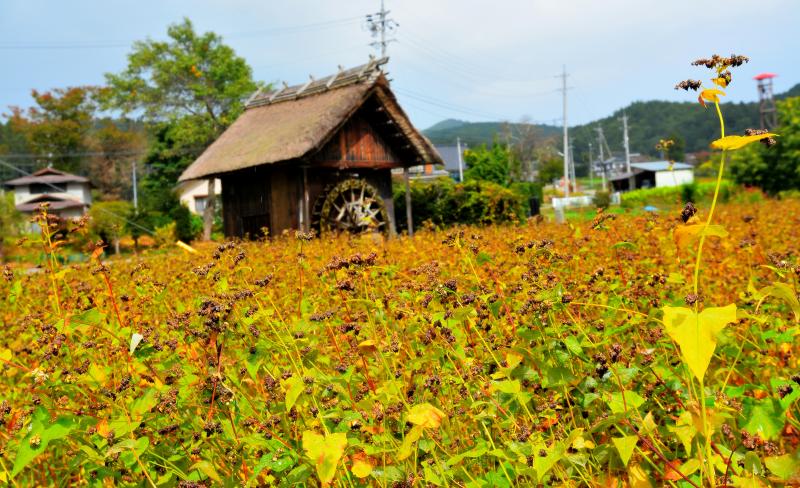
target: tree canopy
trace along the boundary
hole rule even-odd
[[[731,159],[731,174],[738,183],[758,187],[770,194],[776,194],[782,191],[800,189],[800,96],[777,102],[779,125],[775,132],[779,135],[776,146],[768,149],[760,144],[752,144],[739,151],[734,152]]]
[[[496,140],[489,149],[485,144],[473,149],[469,149],[464,152],[464,158],[467,168],[465,175],[465,180],[479,180],[490,181],[505,186],[509,184],[511,180],[511,170],[513,166],[513,161],[514,155],[508,146],[499,143]]]
[[[145,40],[134,43],[132,52],[128,56],[128,66],[122,73],[105,75],[110,91],[105,105],[129,113],[141,111],[146,121],[158,123],[168,122],[174,126],[174,138],[185,148],[194,148],[198,145],[203,146],[219,134],[233,122],[243,109],[243,100],[258,87],[253,80],[251,69],[244,59],[236,55],[232,48],[224,44],[221,37],[213,32],[197,33],[189,18],[168,27],[168,41]]]

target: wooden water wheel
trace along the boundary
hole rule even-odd
[[[331,232],[349,232],[354,233],[377,232],[387,232],[389,228],[389,217],[379,192],[372,185],[361,179],[351,178],[328,187],[322,192],[316,200],[312,214],[312,225],[322,233]]]

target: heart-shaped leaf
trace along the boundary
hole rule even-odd
[[[665,328],[669,336],[679,345],[682,358],[697,379],[702,382],[717,344],[717,335],[728,324],[736,321],[736,307],[734,303],[724,307],[708,307],[698,314],[694,311],[685,307],[673,307],[667,306],[663,307]]]

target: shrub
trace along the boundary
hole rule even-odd
[[[611,193],[607,191],[597,191],[593,199],[593,202],[596,207],[606,209],[611,205]]]
[[[679,205],[691,201],[695,203],[710,201],[713,196],[715,185],[715,181],[705,183],[695,183],[677,186],[635,190],[621,194],[621,203],[623,207],[630,208],[644,207],[648,205],[661,206],[668,206]],[[733,183],[724,179],[721,186],[719,198],[721,202],[727,201],[739,188]]]
[[[176,240],[176,222],[171,222],[167,224],[156,228],[153,237],[156,246],[160,248],[166,247],[172,245]]]
[[[414,224],[417,228],[424,222],[429,221],[438,227],[456,224],[483,224],[507,222],[520,220],[524,217],[527,204],[523,196],[509,189],[495,183],[472,180],[459,185],[448,178],[443,178],[430,182],[412,181],[411,188],[412,212]],[[398,184],[394,188],[395,213],[398,217],[397,222],[404,222],[405,208],[405,189],[403,184]]]
[[[132,212],[132,204],[126,201],[109,201],[105,202],[95,202],[92,206],[89,212],[90,218],[90,232],[92,236],[114,246],[115,253],[119,254],[119,241],[125,234],[127,230],[127,221],[128,217]]]

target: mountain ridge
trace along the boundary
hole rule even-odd
[[[686,152],[691,153],[707,150],[709,141],[718,138],[719,128],[716,116],[698,108],[697,102],[692,101],[680,102],[651,100],[633,102],[607,116],[588,123],[570,127],[571,142],[575,152],[575,161],[580,167],[588,161],[589,141],[597,151],[596,127],[602,127],[608,144],[614,153],[621,152],[623,132],[620,119],[624,111],[629,120],[629,135],[631,152],[656,156],[655,146],[661,138],[679,137],[684,140]],[[498,122],[471,122],[454,119],[445,119],[422,131],[434,144],[454,145],[458,136],[464,144],[473,147],[484,143],[489,144],[496,138],[503,140],[504,133],[517,131],[526,126],[532,126],[542,138],[559,138],[562,128],[558,126],[533,124]],[[726,120],[726,127],[730,133],[741,133],[747,128],[760,126],[758,101],[745,102],[726,102],[720,105]],[[800,82],[788,90],[774,96],[778,100],[800,95]]]

